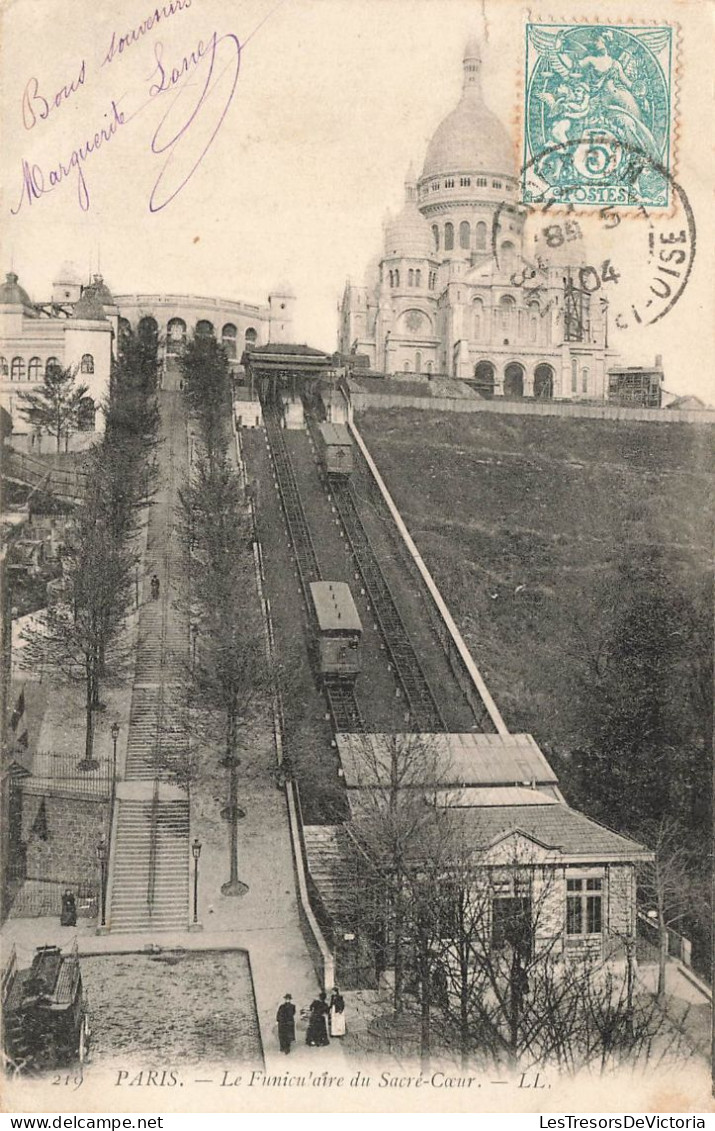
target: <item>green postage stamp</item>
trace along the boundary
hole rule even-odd
[[[555,201],[582,206],[668,207],[669,201],[672,137],[673,27],[659,26],[527,23],[522,192],[524,203]]]

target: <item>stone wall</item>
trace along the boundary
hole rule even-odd
[[[28,880],[50,882],[67,886],[92,885],[97,882],[98,868],[96,849],[101,838],[107,835],[108,800],[77,797],[65,792],[42,793],[34,791],[29,782],[23,789],[22,838],[26,846],[26,875]]]
[[[686,423],[702,425],[715,425],[715,410],[688,410],[628,407],[612,405],[587,405],[569,402],[541,401],[472,400],[456,398],[411,396],[395,394],[359,393],[352,391],[350,395],[350,402],[354,411],[363,411],[369,409],[412,408],[434,412],[480,413],[490,413],[586,419],[601,419],[658,423]]]

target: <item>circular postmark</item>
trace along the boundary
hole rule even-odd
[[[651,325],[663,319],[675,306],[685,290],[692,271],[697,245],[695,216],[685,191],[664,166],[643,150],[618,139],[606,137],[602,131],[585,131],[582,137],[549,146],[531,158],[520,172],[521,183],[530,185],[528,204],[501,203],[492,222],[492,251],[498,270],[505,269],[501,257],[505,214],[517,213],[534,228],[534,254],[523,256],[518,269],[509,276],[511,285],[523,288],[527,298],[538,298],[543,317],[557,306],[563,317],[565,309],[579,309],[585,295],[602,303],[614,325],[621,330]],[[667,186],[670,203],[667,211],[630,202],[612,180],[616,168],[621,181],[626,169],[632,177],[658,179]],[[540,175],[548,161],[557,161],[573,170],[572,179],[560,181],[563,191],[555,194],[553,185],[545,185]],[[554,272],[561,267],[566,301],[560,304],[554,289]],[[597,190],[590,199],[587,177]]]

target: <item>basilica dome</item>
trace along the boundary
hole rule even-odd
[[[463,59],[464,81],[462,96],[457,106],[439,125],[428,146],[422,173],[423,178],[441,174],[472,172],[500,173],[509,176],[515,175],[515,164],[513,144],[506,129],[494,113],[487,108],[483,100],[479,73],[481,64],[477,42],[472,39],[466,46]]]

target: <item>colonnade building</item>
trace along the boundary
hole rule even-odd
[[[441,122],[428,145],[421,173],[407,172],[403,210],[385,222],[383,252],[370,263],[363,286],[346,283],[341,306],[338,347],[341,353],[366,355],[373,370],[385,373],[437,374],[469,381],[485,395],[529,396],[599,400],[607,395],[607,369],[615,355],[608,348],[607,310],[598,300],[569,285],[584,259],[576,220],[561,218],[561,245],[553,247],[543,239],[524,253],[526,210],[520,205],[515,142],[483,100],[479,44],[471,40],[464,51],[462,95],[455,109]],[[538,258],[542,268],[534,279],[528,278],[528,266]]]
[[[63,264],[52,285],[51,299],[33,302],[13,270],[0,287],[0,397],[13,422],[14,443],[24,435],[30,449],[43,443],[21,416],[18,395],[40,385],[51,368],[77,368],[77,380],[88,387],[81,418],[81,433],[67,439],[72,447],[83,446],[89,434],[103,431],[104,419],[101,409],[108,396],[112,361],[122,329],[147,330],[158,335],[165,386],[179,385],[178,367],[173,364],[187,338],[195,333],[215,335],[224,346],[232,366],[237,367],[246,347],[292,340],[295,297],[290,286],[283,283],[270,292],[267,304],[255,305],[246,302],[187,294],[131,294],[113,295],[100,273],[84,284],[73,265]]]

